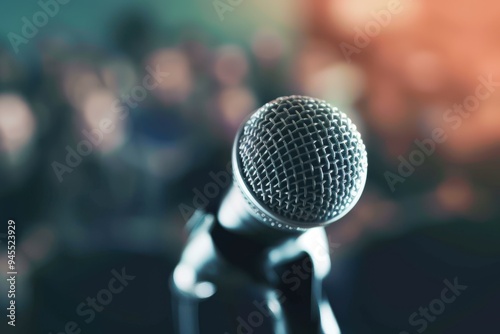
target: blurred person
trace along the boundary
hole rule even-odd
[[[235,135],[240,125],[248,115],[252,113],[257,107],[256,99],[251,90],[244,86],[242,87],[230,87],[222,89],[216,97],[216,105],[219,111],[217,123],[218,128],[213,130],[216,131],[221,135],[226,142],[231,142]]]
[[[196,73],[198,80],[202,80],[207,74],[210,69],[210,60],[213,51],[210,49],[212,36],[206,33],[202,28],[195,25],[191,25],[183,28],[181,32],[179,46],[185,53],[190,61],[194,73]]]
[[[211,90],[210,105],[209,111],[211,116],[209,124],[213,135],[220,140],[223,147],[227,147],[231,144],[237,129],[243,120],[256,106],[256,98],[253,91],[248,86],[250,79],[250,64],[247,53],[241,47],[234,45],[225,45],[218,48],[215,52],[214,56],[212,74],[216,84],[215,88]]]
[[[167,73],[167,77],[159,83],[158,87],[152,91],[153,94],[167,105],[174,104],[179,104],[186,101],[189,97],[193,90],[193,74],[191,66],[187,57],[179,48],[164,48],[155,51],[149,55],[146,61],[146,66],[152,69],[157,69]]]
[[[249,71],[249,65],[247,56],[243,49],[236,45],[224,45],[217,49],[214,56],[213,67],[213,74],[218,84],[225,86],[234,86],[242,84],[247,78]]]
[[[35,222],[44,216],[44,192],[47,185],[44,172],[45,167],[41,165],[45,160],[37,142],[37,120],[29,103],[21,96],[12,92],[2,92],[0,96],[0,175],[2,182],[0,205],[5,216],[2,218],[9,219],[14,218],[25,221],[26,226]],[[35,184],[39,187],[33,191]],[[24,229],[20,227],[20,235]]]
[[[252,36],[251,45],[251,57],[250,61],[252,69],[251,74],[251,80],[254,91],[258,98],[260,105],[272,100],[279,96],[286,96],[295,93],[291,76],[287,72],[287,66],[290,61],[288,55],[291,49],[282,33],[270,28],[261,28]]]

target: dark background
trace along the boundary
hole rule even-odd
[[[358,205],[343,219],[326,229],[332,241],[340,245],[332,254],[332,272],[327,282],[327,290],[343,333],[416,333],[420,327],[409,324],[409,316],[439,297],[446,281],[456,279],[468,288],[426,327],[425,333],[499,333],[500,291],[500,171],[500,91],[494,90],[455,126],[444,118],[451,108],[474,95],[482,77],[500,81],[500,4],[495,1],[402,1],[397,14],[390,14],[381,29],[374,13],[388,13],[390,1],[361,0],[245,1],[92,1],[70,0],[21,44],[13,44],[13,33],[23,37],[24,16],[30,21],[43,8],[35,1],[2,2],[0,14],[0,174],[1,307],[6,314],[7,220],[16,221],[17,309],[16,328],[8,327],[5,315],[0,325],[2,333],[60,333],[68,322],[77,321],[83,333],[172,333],[171,305],[168,281],[187,236],[183,229],[189,215],[197,206],[196,197],[212,179],[213,174],[226,170],[234,134],[241,121],[256,108],[281,95],[302,94],[324,99],[346,112],[358,125],[369,151],[369,174],[366,190]],[[78,305],[108,286],[112,271],[124,269],[136,278],[88,324],[75,312]],[[418,148],[414,141],[431,138],[433,130],[442,128],[448,137],[406,178],[391,189],[386,172],[397,174],[401,159],[408,159]],[[67,164],[68,147],[74,150],[86,139],[82,131],[97,130],[102,119],[108,119],[114,127],[80,162],[58,178],[54,163]],[[148,74],[148,66],[170,74],[125,114],[118,112],[119,105]],[[359,48],[359,33],[370,25],[380,28]],[[346,42],[357,51],[346,56]]]

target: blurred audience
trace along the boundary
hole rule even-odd
[[[19,262],[25,265],[24,273],[32,273],[52,261],[54,254],[77,256],[116,251],[166,255],[174,263],[183,243],[185,218],[179,208],[180,203],[193,206],[194,190],[210,181],[210,173],[225,170],[230,158],[232,141],[241,121],[261,105],[281,95],[304,94],[325,99],[348,113],[360,127],[369,150],[369,178],[366,192],[357,207],[340,224],[329,227],[329,232],[341,245],[361,244],[374,236],[393,235],[428,225],[437,225],[458,220],[495,224],[500,216],[498,205],[500,152],[500,90],[495,90],[470,113],[457,129],[452,129],[442,115],[456,103],[463,104],[481,82],[479,76],[492,76],[494,82],[500,82],[500,68],[495,47],[498,29],[497,5],[487,0],[488,6],[471,6],[468,10],[460,9],[451,2],[411,2],[363,48],[347,59],[339,47],[341,42],[354,44],[353,25],[363,28],[372,18],[370,11],[381,7],[362,6],[344,1],[323,2],[316,0],[300,5],[307,8],[304,33],[292,42],[275,30],[261,29],[248,39],[248,45],[220,43],[203,28],[190,25],[172,27],[168,33],[163,32],[151,16],[139,10],[132,10],[113,23],[107,47],[91,46],[90,41],[74,40],[70,32],[47,35],[37,41],[38,54],[28,62],[17,61],[5,44],[0,50],[0,212],[18,221]],[[426,161],[392,191],[386,176],[387,170],[397,174],[401,156],[407,158],[416,148],[415,141],[429,138],[435,128],[443,128],[448,137]],[[30,307],[30,296],[20,307]],[[159,82],[149,86],[147,76]],[[66,167],[54,168],[54,161]]]

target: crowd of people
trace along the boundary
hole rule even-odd
[[[433,117],[427,105],[409,104],[394,78],[370,62],[347,63],[338,47],[323,36],[305,34],[291,39],[276,30],[262,29],[250,36],[247,43],[229,43],[194,25],[179,26],[163,32],[146,14],[134,13],[119,20],[110,33],[108,44],[101,45],[64,31],[34,39],[36,53],[19,59],[5,42],[0,48],[0,206],[3,219],[15,219],[18,227],[18,260],[22,267],[24,285],[31,281],[31,275],[61,254],[86,254],[114,250],[162,254],[174,260],[180,252],[185,235],[182,231],[186,222],[181,205],[199,208],[192,200],[215,173],[225,170],[230,159],[232,142],[240,123],[258,107],[279,96],[301,94],[322,98],[338,106],[358,123],[369,151],[369,177],[366,191],[357,207],[340,224],[328,227],[337,242],[346,245],[386,233],[399,233],[424,224],[450,222],[458,217],[483,222],[494,222],[499,218],[497,156],[475,157],[472,145],[484,147],[483,142],[463,143],[468,149],[460,161],[461,147],[458,139],[448,142],[451,158],[440,147],[401,182],[388,181],[387,171],[397,174],[401,161],[415,149],[414,140],[426,138]],[[435,65],[433,55],[422,54],[414,60],[416,69]],[[469,139],[484,134],[479,126],[467,128]],[[374,59],[386,65],[392,58],[381,52]],[[423,86],[420,70],[406,74]],[[487,144],[494,147],[499,143],[492,140]]]

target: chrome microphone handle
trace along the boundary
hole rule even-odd
[[[328,243],[324,229],[320,227],[311,229],[301,234],[291,234],[284,238],[260,242],[222,226],[214,214],[198,211],[188,223],[192,228],[189,239],[171,280],[171,288],[175,297],[173,306],[178,334],[228,334],[239,333],[312,334],[319,333],[338,334],[340,331],[330,306],[323,291],[323,281],[330,269],[330,258]]]

